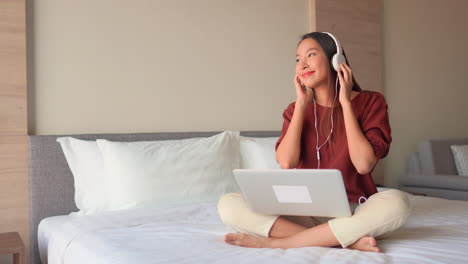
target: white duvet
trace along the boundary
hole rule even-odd
[[[48,244],[47,257],[50,264],[92,264],[169,263],[321,263],[467,263],[468,255],[468,202],[409,195],[414,207],[413,213],[403,227],[385,239],[377,241],[383,253],[370,253],[346,249],[314,247],[294,249],[256,249],[237,247],[223,243],[224,234],[231,231],[226,228],[218,217],[216,203],[211,203],[151,209],[138,209],[110,212],[98,215],[80,216],[70,215],[67,221],[48,235]]]

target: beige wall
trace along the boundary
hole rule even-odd
[[[462,0],[391,0],[383,2],[383,20],[384,72],[385,94],[388,102],[392,129],[393,141],[385,168],[385,181],[387,185],[397,186],[399,177],[404,170],[406,160],[411,152],[415,151],[416,144],[422,140],[434,138],[445,138],[468,137],[468,83],[466,79],[468,75],[468,49],[468,35],[465,28],[468,23],[468,1]]]
[[[229,0],[189,0],[167,1],[141,0],[136,1],[118,0],[83,0],[77,1],[41,0],[34,2],[33,61],[30,69],[34,71],[34,83],[29,96],[30,111],[29,130],[30,134],[184,131],[241,130],[280,130],[282,123],[282,111],[295,97],[293,85],[295,48],[300,35],[309,30],[309,0],[286,1],[280,0],[233,1]]]

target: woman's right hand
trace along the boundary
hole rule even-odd
[[[294,80],[295,87],[296,91],[296,95],[297,99],[296,100],[296,104],[300,104],[300,105],[305,107],[306,106],[312,101],[313,93],[312,89],[308,88],[304,85],[302,83],[300,80],[298,75],[296,73]]]

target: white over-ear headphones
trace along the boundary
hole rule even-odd
[[[334,41],[336,45],[337,53],[333,55],[331,61],[333,68],[337,71],[339,71],[339,65],[346,62],[346,60],[343,54],[343,51],[339,41],[338,40],[334,35],[328,32],[322,32],[329,35]]]

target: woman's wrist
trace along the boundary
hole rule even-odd
[[[296,100],[295,107],[295,109],[302,110],[300,111],[305,111],[305,110],[307,107],[307,103],[305,99],[303,100]]]
[[[304,119],[305,114],[306,110],[305,112],[306,106],[301,103],[296,102],[293,115],[293,119],[294,119],[298,122],[302,123]]]
[[[346,101],[348,102],[340,102],[341,106],[342,104],[343,111],[344,111],[352,109],[351,101]]]

